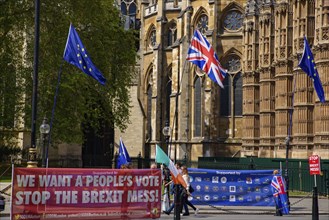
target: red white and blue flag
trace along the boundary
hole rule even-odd
[[[288,198],[286,188],[286,184],[284,179],[283,177],[279,175],[274,175],[271,184],[273,195],[274,200],[278,208],[282,214],[289,214],[290,208],[289,209]]]
[[[281,176],[275,176],[272,181],[271,185],[274,189],[275,190],[275,194],[281,194],[286,193],[285,185]]]
[[[207,40],[200,32],[199,30],[195,30],[194,35],[191,41],[188,52],[187,60],[198,66],[200,69],[207,73],[211,80],[218,84],[220,87],[224,88],[223,83],[222,83],[227,74],[227,70],[224,69],[221,65],[218,58],[216,53],[211,45]]]

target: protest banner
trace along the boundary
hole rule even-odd
[[[321,175],[321,158],[317,155],[313,155],[309,157],[309,163],[310,175]]]
[[[25,219],[121,219],[131,218],[133,219],[142,218],[159,218],[161,207],[161,169],[155,169],[68,169],[58,168],[15,168],[13,176],[12,218],[16,220]]]
[[[273,195],[271,191],[271,183],[273,170],[224,170],[198,169],[190,168],[189,172],[191,184],[195,190],[193,193],[193,197],[190,199],[193,204],[200,205],[207,203],[207,204],[224,206],[274,206]]]

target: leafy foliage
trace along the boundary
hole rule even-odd
[[[134,31],[125,31],[120,25],[119,11],[114,6],[113,1],[65,0],[56,1],[41,1],[40,10],[40,32],[37,113],[37,128],[45,115],[50,120],[52,113],[59,69],[62,67],[59,90],[56,100],[55,112],[51,136],[52,142],[59,141],[70,143],[83,143],[83,133],[81,125],[86,124],[98,132],[106,124],[124,130],[129,122],[129,87],[135,74],[135,63],[136,57]],[[0,75],[0,146],[16,145],[17,132],[6,132],[11,130],[13,131],[26,130],[30,129],[32,86],[34,43],[34,2],[26,0],[18,1],[0,1],[0,67],[2,71]],[[62,57],[68,33],[70,22],[74,25],[90,56],[94,63],[106,78],[107,82],[105,86],[100,85],[97,81],[82,72],[77,68],[63,61]]]
[[[7,146],[4,146],[0,147],[0,161],[4,161],[9,159],[8,157],[12,156],[17,155],[17,154],[22,152],[20,148],[18,147],[11,147]]]

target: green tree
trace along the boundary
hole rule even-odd
[[[41,1],[40,10],[40,32],[37,117],[37,128],[44,116],[51,118],[58,77],[59,67],[63,64],[60,84],[51,136],[53,142],[59,141],[69,143],[83,143],[82,124],[88,124],[95,132],[100,131],[105,124],[117,127],[124,130],[129,122],[129,105],[130,101],[129,88],[135,75],[135,66],[136,56],[134,31],[125,31],[120,24],[119,12],[113,1],[65,0],[58,0],[54,1]],[[0,147],[9,146],[17,147],[16,138],[20,125],[24,125],[23,129],[30,129],[31,123],[31,109],[34,35],[34,1],[25,0],[13,1],[0,1],[0,66],[1,70],[0,79],[0,104],[1,108],[0,119]],[[106,78],[107,82],[105,86],[101,86],[98,82],[75,67],[67,63],[62,59],[68,33],[69,26],[71,22],[78,32],[94,63]]]

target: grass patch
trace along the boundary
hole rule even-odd
[[[6,177],[8,176],[5,177],[1,177],[0,179],[0,183],[10,183],[11,181],[11,176],[9,177],[10,176]]]
[[[11,164],[1,164],[0,167],[0,182],[11,182],[11,177],[12,173]]]
[[[291,197],[296,196],[306,196],[312,194],[312,192],[297,191],[289,191],[289,196],[293,196]]]

